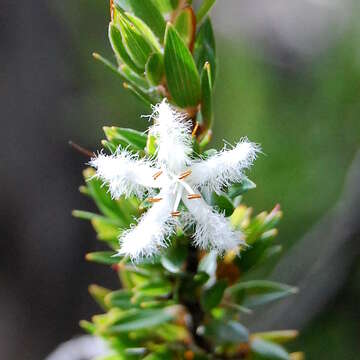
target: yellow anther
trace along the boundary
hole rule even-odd
[[[190,169],[186,171],[181,174],[180,175],[178,178],[180,180],[182,180],[189,176],[192,172]]]
[[[191,200],[194,199],[200,199],[201,197],[201,195],[199,194],[189,194],[188,196],[187,194],[187,199]]]
[[[192,132],[192,137],[195,137],[198,129],[199,128],[199,124],[200,123],[196,122],[195,126]]]
[[[156,172],[153,176],[154,181],[155,180],[164,172],[161,171]]]
[[[148,198],[147,201],[151,203],[156,203],[161,201],[163,199],[161,198]]]

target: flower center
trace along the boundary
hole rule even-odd
[[[163,174],[165,173],[172,183],[174,185],[173,194],[176,195],[174,203],[173,210],[170,214],[174,217],[180,216],[180,212],[178,209],[184,190],[188,193],[187,195],[187,199],[192,200],[199,199],[201,198],[201,194],[195,192],[188,182],[185,181],[186,178],[191,175],[192,171],[189,169],[177,175],[167,170],[161,170],[157,172],[153,175],[153,179],[156,180]],[[162,198],[150,198],[149,201],[152,202],[158,202],[162,200]]]

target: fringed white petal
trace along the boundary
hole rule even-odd
[[[185,115],[177,111],[165,100],[155,106],[151,118],[154,119],[154,124],[151,129],[151,133],[157,136],[158,147],[157,160],[161,166],[168,168],[172,173],[179,173],[191,162],[189,157],[192,152],[191,135],[191,121],[187,120]]]
[[[183,201],[191,214],[184,216],[183,220],[187,221],[186,227],[191,224],[195,226],[194,241],[195,245],[203,249],[209,250],[213,250],[220,254],[228,250],[238,250],[238,246],[245,243],[244,242],[242,235],[239,231],[232,230],[229,220],[222,214],[218,213],[202,199],[196,199],[190,200],[185,196],[183,196]]]
[[[144,159],[125,150],[120,150],[112,155],[106,155],[101,153],[96,157],[91,160],[89,164],[96,169],[96,177],[100,179],[109,185],[109,190],[113,198],[118,199],[121,195],[129,196],[133,194],[141,198],[144,194],[144,192],[150,188],[159,187],[161,186],[161,179],[154,180],[154,175],[159,170],[151,166],[154,164],[149,160]]]
[[[159,252],[160,249],[167,246],[169,236],[174,232],[175,220],[172,218],[171,213],[174,202],[174,195],[168,191],[163,190],[158,195],[162,200],[154,204],[140,219],[137,225],[124,232],[119,240],[120,242],[120,246],[119,255],[129,256],[135,263],[145,257],[150,257]]]
[[[257,155],[260,150],[259,146],[248,141],[247,138],[243,138],[235,147],[230,150],[225,149],[206,160],[201,160],[193,163],[191,168],[192,173],[188,181],[194,186],[209,193],[213,191],[219,193],[223,187],[227,186],[233,183],[240,182],[244,179],[244,171],[251,166]]]

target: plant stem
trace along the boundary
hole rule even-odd
[[[193,289],[188,288],[187,284],[192,282],[187,281],[189,277],[193,277],[197,273],[198,263],[198,251],[189,242],[189,250],[188,254],[186,272],[187,276],[185,276],[180,287],[180,302],[188,311],[191,316],[192,322],[190,330],[193,338],[196,345],[207,353],[211,353],[212,349],[211,345],[200,335],[196,332],[198,328],[203,322],[205,314],[203,310],[197,297],[194,293]]]

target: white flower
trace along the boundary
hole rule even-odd
[[[241,233],[232,229],[229,221],[224,215],[217,212],[202,198],[200,192],[207,193],[214,191],[219,193],[223,187],[244,180],[244,170],[251,166],[259,150],[258,146],[244,138],[233,148],[229,150],[225,149],[205,160],[201,159],[193,160],[191,156],[192,151],[191,122],[186,120],[183,114],[177,112],[165,100],[154,107],[154,111],[150,118],[154,120],[154,124],[150,129],[150,133],[156,136],[158,147],[156,159],[140,158],[136,155],[131,154],[125,149],[120,149],[113,155],[100,154],[91,160],[90,164],[97,169],[96,176],[106,183],[113,198],[118,198],[123,195],[128,196],[132,194],[142,198],[146,193],[152,196],[159,190],[158,194],[148,200],[154,204],[139,220],[137,225],[122,233],[120,239],[120,247],[119,254],[127,256],[136,261],[144,257],[151,256],[167,245],[169,237],[175,230],[177,223],[184,226],[195,225],[194,241],[195,245],[203,249],[210,249],[220,253],[237,248],[243,241]],[[185,214],[181,214],[179,207],[181,200],[186,207]]]

